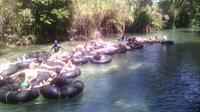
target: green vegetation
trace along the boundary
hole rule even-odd
[[[159,7],[162,11],[162,14],[164,14],[169,16],[169,19],[166,25],[167,28],[178,27],[189,27],[191,25],[199,25],[200,19],[199,20],[200,15],[200,11],[199,13],[200,7],[200,1],[198,0],[160,0],[159,4],[158,2]]]
[[[125,29],[125,24],[133,22],[134,18],[132,14],[133,11],[134,13],[135,6],[128,6],[127,1],[125,0],[74,0],[73,5],[74,3],[74,11],[73,18],[72,31],[75,31],[71,33],[75,36],[88,38],[93,37],[95,32],[99,32],[104,35],[115,33],[124,33]]]
[[[200,21],[200,0],[160,0],[160,2],[155,4],[150,0],[13,0],[15,1],[7,0],[0,0],[0,45],[6,45],[4,46],[15,45],[26,45],[32,43],[50,42],[56,39],[61,40],[77,39],[81,39],[96,38],[103,35],[103,36],[113,34],[122,33],[150,33],[158,30],[163,28],[184,27],[188,27],[194,25],[199,25]]]
[[[164,23],[162,20],[162,13],[161,15],[160,11],[156,5],[154,6],[147,5],[141,9],[138,9],[141,11],[138,15],[135,22],[132,24],[135,26],[132,26],[132,30],[136,32],[147,33],[153,32],[158,30],[162,28]]]
[[[69,11],[68,9],[71,2],[70,0],[31,0],[31,10],[34,19],[32,27],[33,35],[35,35],[37,37],[36,42],[40,42],[44,40],[48,40],[47,41],[54,39],[53,40],[55,39],[55,36],[60,36],[66,34],[66,30],[65,29],[67,26],[67,21],[69,21]]]

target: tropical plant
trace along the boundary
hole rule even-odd
[[[123,33],[125,29],[125,23],[127,23],[129,21],[133,21],[132,12],[134,11],[134,7],[130,7],[128,4],[127,0],[74,0],[73,3],[74,9],[73,18],[73,22],[71,31],[73,31],[73,33],[71,34],[82,37],[83,36],[87,38],[92,37],[93,37],[94,32],[97,31],[105,35],[113,33],[119,32]]]
[[[169,15],[170,19],[169,18],[168,24],[169,28],[171,26],[175,27],[175,25],[179,27],[186,26],[186,27],[192,22],[193,24],[197,22],[198,22],[198,18],[197,20],[199,13],[200,7],[199,0],[160,0],[160,2],[158,4],[160,9],[161,9],[163,14],[165,14]]]
[[[156,30],[161,29],[163,26],[162,16],[159,9],[156,5],[147,5],[145,6],[141,7],[143,8],[138,7],[139,12],[137,12],[137,16],[136,20],[132,25],[130,29],[131,31],[144,33],[152,32]]]
[[[17,33],[18,31],[21,36],[24,35],[29,35],[30,32],[31,34],[31,28],[32,24],[34,21],[34,19],[30,9],[28,8],[24,9],[20,9],[17,13],[16,11],[16,16],[11,17],[11,23],[10,23],[13,28],[14,28]]]
[[[46,40],[50,40],[55,39],[55,36],[61,34],[65,34],[66,32],[65,28],[66,28],[67,21],[69,21],[69,16],[70,18],[68,7],[71,2],[70,0],[31,0],[31,8],[33,15],[34,20],[33,29],[32,29],[35,35],[40,37],[38,41]]]
[[[16,10],[16,5],[19,5],[16,3],[18,3],[17,1],[5,0],[0,0],[0,33],[3,33],[6,28],[4,27],[9,27],[9,26],[11,22],[11,18],[15,16],[16,15],[15,8]]]

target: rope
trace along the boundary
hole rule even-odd
[[[12,92],[10,90],[7,94],[6,92],[6,103],[8,103],[8,97],[7,99],[8,95]]]
[[[59,87],[59,98],[61,98],[61,92]]]
[[[40,94],[40,90],[38,89],[36,89],[38,93],[39,94]]]
[[[11,91],[13,91],[13,88],[10,84],[9,86]]]
[[[13,87],[10,85],[7,86],[10,88],[10,92],[9,90],[6,94],[6,103],[8,103],[8,98],[7,98],[9,94],[13,91]]]

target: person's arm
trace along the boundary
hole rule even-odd
[[[42,64],[41,67],[44,68],[48,69],[52,69],[53,67],[46,64]]]
[[[33,87],[32,86],[31,82],[27,82],[29,83],[29,87],[24,90],[29,90]]]
[[[61,60],[56,60],[59,62],[63,64],[64,66],[65,64],[65,62]]]
[[[60,45],[60,47],[63,51],[65,49]]]
[[[49,70],[49,72],[50,76],[54,77],[57,76],[57,73],[51,70]]]
[[[41,67],[45,68],[46,69],[51,70],[58,67],[62,67],[58,65],[56,66],[52,66],[44,64],[43,63]]]
[[[0,74],[0,80],[3,80],[3,78]]]
[[[64,49],[59,43],[58,47],[63,51]]]
[[[73,71],[76,67],[75,65],[72,65],[71,69],[72,68]]]
[[[48,52],[49,54],[51,52],[54,47],[54,44]]]

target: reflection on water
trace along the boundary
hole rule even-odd
[[[85,84],[85,88],[82,94],[77,97],[71,99],[53,100],[44,99],[42,96],[32,102],[24,104],[14,105],[0,104],[0,111],[7,112],[13,111],[22,112],[30,111],[31,112],[39,111],[46,112],[94,112],[144,112],[198,112],[200,108],[200,45],[199,36],[197,36],[196,32],[183,32],[180,30],[176,31],[168,30],[149,35],[166,35],[177,42],[173,46],[150,45],[146,45],[143,50],[139,50],[125,53],[126,54],[117,54],[113,56],[113,60],[110,64],[100,65],[88,64],[80,66],[82,71],[81,77],[79,77]]]

